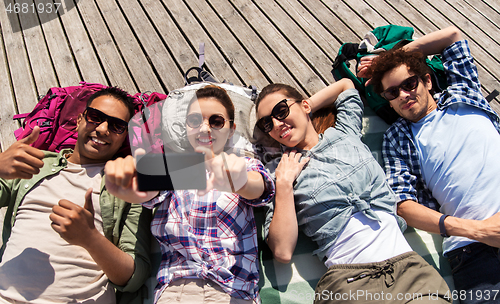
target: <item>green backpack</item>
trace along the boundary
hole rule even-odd
[[[378,27],[366,35],[364,40],[360,43],[344,43],[340,48],[337,56],[332,66],[332,73],[335,79],[348,78],[352,80],[356,88],[365,99],[369,107],[373,109],[386,123],[391,124],[399,118],[399,115],[390,107],[389,102],[379,95],[374,92],[372,85],[364,86],[368,78],[359,78],[349,69],[350,65],[349,60],[356,60],[356,69],[361,58],[368,55],[373,55],[385,50],[401,47],[412,41],[414,29],[410,27],[406,27],[395,25],[387,25]],[[439,92],[447,87],[447,83],[442,62],[439,56],[433,56],[432,59],[427,58],[426,61],[434,74],[432,78],[434,91]]]

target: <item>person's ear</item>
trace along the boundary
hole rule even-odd
[[[312,111],[312,109],[308,99],[304,99],[306,100],[302,100],[302,106],[304,110],[307,113],[305,114],[310,114]]]
[[[81,123],[84,118],[84,114],[82,113],[78,114],[78,115],[76,123],[76,129],[78,129]]]
[[[234,134],[236,130],[236,125],[233,121],[231,128],[230,126],[230,132],[228,138],[228,139],[232,137]]]
[[[432,88],[432,82],[431,75],[429,73],[425,74],[422,78],[422,80],[427,90],[430,91]]]

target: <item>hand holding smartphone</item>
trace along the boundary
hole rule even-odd
[[[136,165],[137,173],[138,188],[140,191],[173,190],[181,190],[192,189],[203,190],[207,188],[206,180],[205,157],[204,153],[189,152],[183,153],[150,153],[138,156]]]

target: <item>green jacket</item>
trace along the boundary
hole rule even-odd
[[[119,248],[133,257],[135,264],[135,269],[133,275],[125,286],[114,286],[117,291],[117,303],[142,303],[142,298],[148,296],[148,291],[144,283],[151,274],[151,264],[149,256],[150,252],[151,236],[150,230],[151,212],[140,205],[132,205],[110,194],[106,189],[103,178],[101,185],[100,205],[105,237]],[[64,150],[59,153],[45,151],[44,165],[39,173],[29,180],[18,179],[8,180],[0,179],[0,207],[7,207],[2,234],[3,245],[0,249],[0,260],[3,255],[5,247],[16,219],[15,215],[26,194],[42,180],[58,173],[67,166],[67,160],[63,155],[72,151]]]

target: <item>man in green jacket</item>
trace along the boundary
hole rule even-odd
[[[149,258],[150,244],[149,226],[152,215],[139,205],[132,205],[109,194],[104,185],[104,166],[120,149],[127,135],[128,123],[133,114],[133,101],[126,92],[112,87],[97,92],[90,98],[85,111],[78,116],[77,125],[78,138],[74,150],[64,150],[59,153],[42,151],[28,145],[38,138],[40,130],[36,126],[30,136],[15,143],[0,155],[0,207],[7,206],[3,229],[3,244],[0,250],[0,303],[132,303],[140,303],[140,293],[144,293],[143,284],[150,275],[151,266]]]

